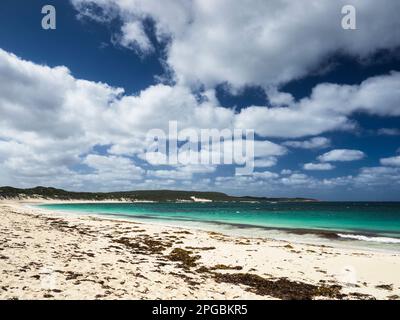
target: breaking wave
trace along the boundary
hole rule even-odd
[[[373,242],[384,243],[400,244],[400,240],[399,238],[381,237],[367,236],[363,235],[345,234],[340,234],[339,232],[338,236],[341,238],[350,239],[356,240]]]

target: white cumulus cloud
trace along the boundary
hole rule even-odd
[[[294,148],[309,149],[319,149],[326,148],[330,146],[330,140],[324,137],[315,137],[308,140],[302,141],[287,141],[283,143],[283,145]]]
[[[358,150],[342,149],[337,149],[330,151],[318,157],[318,159],[322,162],[336,162],[334,161],[341,162],[354,161],[363,159],[366,156],[364,152]]]
[[[307,163],[303,165],[304,170],[313,171],[325,171],[332,170],[336,167],[329,163]]]
[[[166,61],[175,74],[179,82],[189,84],[201,83],[211,88],[217,84],[227,82],[236,87],[240,87],[247,84],[257,84],[267,87],[284,83],[300,78],[314,71],[332,55],[340,53],[365,60],[380,49],[392,49],[400,46],[400,22],[398,18],[400,3],[396,0],[383,0],[378,2],[373,0],[358,1],[354,0],[310,0],[306,2],[278,0],[244,0],[240,1],[220,0],[167,1],[149,0],[71,0],[82,16],[86,15],[99,21],[109,21],[103,18],[118,15],[123,24],[120,31],[123,44],[130,40],[135,41],[144,51],[149,45],[149,39],[145,40],[145,35],[139,25],[149,18],[155,22],[156,36],[159,42],[168,41]],[[356,6],[358,15],[356,32],[345,30],[341,27],[341,8],[348,4]],[[94,4],[102,8],[97,15],[90,9]]]
[[[380,163],[385,166],[399,166],[400,168],[400,156],[393,156],[395,157],[384,158],[380,159]]]

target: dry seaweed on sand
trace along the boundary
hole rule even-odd
[[[379,289],[391,291],[393,290],[393,286],[392,284],[388,285],[387,284],[383,284],[381,285],[377,285],[376,288]]]
[[[163,252],[167,248],[172,246],[172,243],[168,242],[164,242],[157,240],[155,240],[148,236],[137,238],[131,238],[123,237],[113,241],[116,243],[122,244],[129,248],[133,250],[133,252],[137,254],[159,253]]]
[[[214,250],[217,248],[213,246],[207,247],[198,247],[186,246],[185,248],[189,250],[199,250],[203,251]]]
[[[218,264],[210,268],[210,270],[241,270],[244,268],[241,266],[235,266],[220,264]]]
[[[168,256],[168,260],[180,262],[179,266],[185,269],[188,269],[192,267],[196,267],[197,265],[196,261],[201,257],[197,255],[193,256],[192,257],[193,252],[179,248],[174,248]]]
[[[277,298],[287,300],[309,300],[318,297],[326,297],[332,299],[340,299],[346,296],[340,293],[341,287],[337,285],[327,286],[318,286],[301,282],[291,281],[285,278],[283,278],[276,280],[271,280],[263,278],[257,275],[240,273],[234,274],[223,274],[215,273],[214,277],[217,282],[222,282],[248,286],[247,290],[256,294],[264,296],[268,295]]]

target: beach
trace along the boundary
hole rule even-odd
[[[0,299],[227,299],[400,299],[400,253],[340,247],[317,244],[306,244],[255,237],[234,236],[216,232],[156,224],[92,215],[76,215],[30,207],[19,201],[2,201],[0,205]]]

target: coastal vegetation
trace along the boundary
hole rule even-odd
[[[294,202],[317,201],[313,199],[301,198],[270,198],[266,197],[238,196],[231,196],[224,193],[218,192],[181,191],[177,190],[142,190],[132,191],[110,192],[73,192],[55,188],[38,186],[34,188],[24,189],[15,188],[6,186],[8,187],[0,187],[0,199],[36,199],[59,200],[67,201],[70,200],[95,201],[105,201],[109,200],[116,201],[147,201],[164,202],[187,201],[205,200],[233,202],[242,201],[260,201],[285,202],[292,201]]]

